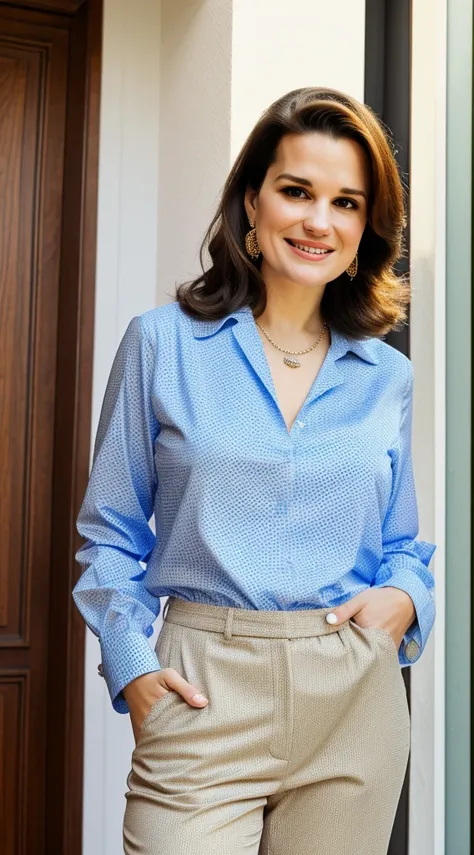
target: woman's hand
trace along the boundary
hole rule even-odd
[[[336,625],[352,619],[360,626],[365,628],[374,627],[386,630],[391,636],[398,650],[406,632],[413,622],[416,616],[413,601],[407,593],[395,587],[372,587],[360,593],[342,605],[332,610],[330,614],[336,616],[336,620],[330,618],[328,623]]]
[[[172,668],[166,668],[161,670],[145,674],[132,681],[123,689],[123,693],[129,707],[131,720],[136,743],[140,735],[141,728],[154,703],[163,697],[170,691],[174,691],[181,695],[186,702],[194,707],[204,707],[209,702],[199,691],[196,687],[189,683]]]

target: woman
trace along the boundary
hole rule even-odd
[[[418,529],[410,450],[412,383],[411,363],[379,338],[403,321],[409,289],[391,270],[401,251],[403,192],[389,142],[371,111],[352,98],[332,90],[304,89],[289,93],[269,107],[248,138],[226,182],[221,204],[207,236],[211,265],[194,283],[178,288],[178,301],[133,319],[118,350],[103,405],[90,481],[77,526],[87,540],[77,558],[86,567],[74,591],[76,603],[101,642],[102,668],[116,711],[130,712],[135,739],[124,828],[125,853],[161,855],[316,855],[330,851],[355,855],[383,855],[387,848],[409,752],[409,715],[400,667],[418,660],[434,621],[433,578],[427,567],[435,547],[415,540]],[[148,642],[161,597],[170,597],[155,653]],[[154,514],[156,538],[148,524]]]

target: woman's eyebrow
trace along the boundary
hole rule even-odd
[[[313,186],[311,182],[307,179],[296,176],[289,173],[282,173],[275,179],[274,183],[281,179],[286,179],[309,187]]]
[[[282,173],[275,179],[274,183],[282,179],[286,179],[305,186],[311,187],[313,186],[311,181],[307,179],[300,177],[294,175],[289,173]],[[357,195],[362,197],[367,201],[367,196],[364,191],[350,188],[341,188],[340,192],[346,194],[353,195]]]
[[[359,190],[348,188],[341,188],[340,192],[343,193],[351,195],[357,195],[361,196],[366,200],[367,200],[367,196],[365,192],[361,190]]]

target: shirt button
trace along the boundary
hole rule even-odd
[[[299,420],[298,419],[296,423],[299,428],[302,429],[304,428],[305,424],[303,421]]]
[[[419,645],[413,638],[405,646],[405,654],[408,660],[411,661],[415,660],[418,655],[419,651]]]

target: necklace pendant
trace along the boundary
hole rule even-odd
[[[284,356],[283,362],[289,367],[293,368],[297,368],[301,366],[301,364],[299,360],[293,358],[285,357]]]

